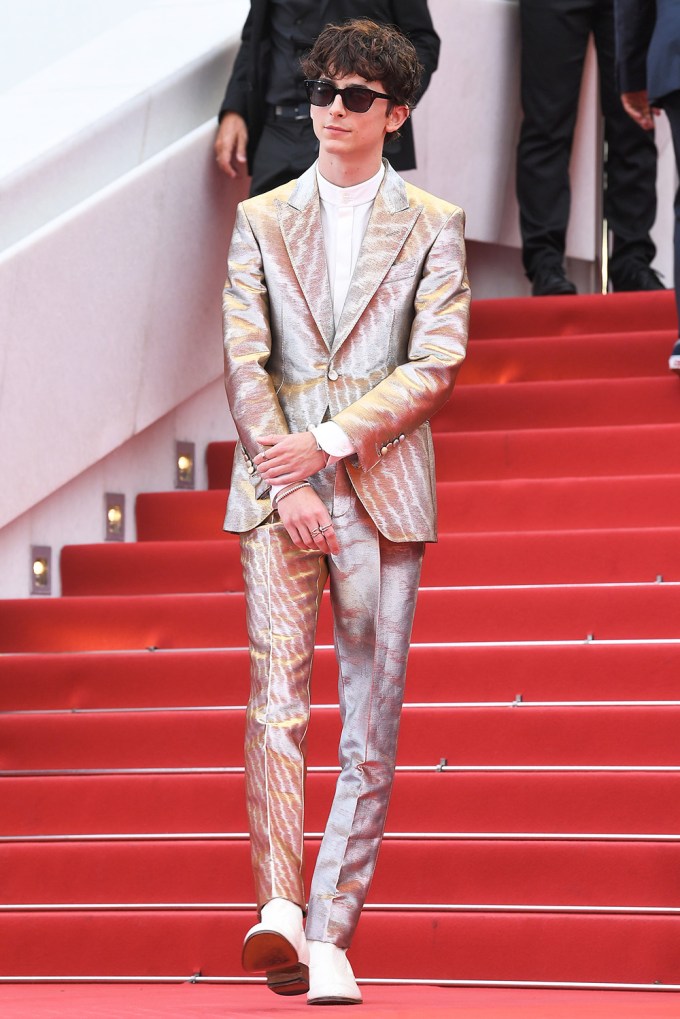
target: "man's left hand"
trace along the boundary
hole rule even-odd
[[[261,477],[270,484],[285,485],[302,482],[326,466],[327,456],[317,448],[316,439],[309,431],[283,435],[267,435],[259,437],[260,444],[268,448],[256,456],[254,462]]]
[[[633,120],[644,130],[649,131],[654,127],[654,117],[660,115],[660,109],[650,106],[648,99],[648,94],[646,90],[623,93],[621,99],[624,109]]]

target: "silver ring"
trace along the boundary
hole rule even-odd
[[[322,528],[318,527],[313,530],[310,533],[312,537],[320,533],[321,533]]]
[[[327,525],[319,527],[319,530],[322,534],[327,530],[333,527],[333,526],[332,522]]]

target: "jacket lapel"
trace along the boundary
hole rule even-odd
[[[410,207],[404,181],[387,163],[385,177],[378,192],[337,329],[333,346],[336,350],[345,340],[368,304],[403,246],[422,210],[422,205]]]
[[[315,164],[302,175],[287,202],[277,202],[280,229],[296,276],[323,340],[330,350],[335,332],[332,302],[323,237]]]

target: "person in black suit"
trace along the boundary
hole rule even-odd
[[[615,0],[617,73],[622,102],[625,110],[644,130],[652,130],[654,117],[662,109],[666,112],[670,125],[677,169],[680,175],[680,6],[676,0]],[[680,322],[680,188],[675,196],[674,260],[674,277],[676,305]],[[680,375],[680,339],[675,344],[669,362],[669,368]]]
[[[609,262],[610,278],[615,290],[642,290],[665,289],[651,266],[656,250],[649,234],[656,215],[656,150],[652,133],[632,123],[624,111],[615,84],[614,0],[520,0],[521,60],[521,92],[524,117],[517,153],[517,186],[524,267],[535,295],[576,293],[575,285],[565,276],[563,262],[570,205],[569,165],[583,68],[590,34],[594,36],[600,76],[600,95],[607,149],[604,213],[614,238]]]
[[[251,0],[251,8],[243,29],[241,44],[219,113],[220,124],[215,144],[215,154],[219,167],[230,177],[241,176],[247,169],[252,175],[250,195],[260,194],[300,176],[317,159],[318,141],[313,131],[299,60],[308,52],[326,23],[368,17],[377,22],[396,25],[413,43],[423,70],[420,95],[424,92],[437,66],[440,42],[431,20],[426,0],[303,0]],[[415,155],[411,125],[409,120],[400,133],[400,139],[385,151],[394,169],[401,170],[415,168]]]

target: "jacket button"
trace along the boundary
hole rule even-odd
[[[328,370],[327,376],[330,381],[337,381],[339,377],[338,373],[333,367]]]
[[[388,451],[389,446],[385,445],[381,447],[381,455],[385,455]]]

